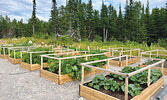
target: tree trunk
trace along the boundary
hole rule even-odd
[[[107,41],[107,39],[108,29],[106,29],[105,41]]]
[[[105,26],[103,29],[103,42],[105,42],[105,36],[106,38],[105,33]]]
[[[33,23],[33,35],[35,32],[35,27]]]

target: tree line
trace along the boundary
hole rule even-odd
[[[87,4],[81,1],[83,0],[67,0],[66,6],[62,5],[58,8],[56,0],[52,0],[52,5],[50,13],[50,18],[47,22],[41,20],[36,17],[36,7],[39,4],[36,4],[36,0],[33,0],[33,7],[32,16],[27,23],[24,23],[23,20],[15,20],[17,19],[12,20],[7,16],[0,16],[0,38],[8,37],[30,37],[34,35],[42,34],[46,34],[55,36],[58,38],[61,36],[68,35],[72,37],[77,41],[82,40],[88,40],[92,41],[98,38],[104,41],[110,41],[114,40],[123,41],[123,42],[128,40],[133,41],[140,42],[138,43],[145,42],[150,43],[159,41],[157,39],[162,39],[167,40],[167,1],[164,7],[160,8],[153,8],[151,13],[149,6],[149,0],[146,7],[140,1],[130,0],[126,0],[125,10],[123,13],[120,4],[118,12],[111,4],[108,6],[104,4],[103,0],[102,1],[102,8],[99,10],[94,10],[92,4],[92,0],[89,0]]]

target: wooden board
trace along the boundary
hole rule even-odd
[[[60,77],[58,74],[52,73],[48,71],[42,69],[41,71],[40,69],[40,76],[54,82],[60,85],[62,84],[76,80],[77,79],[72,79],[72,77],[68,74],[64,75],[60,75]],[[92,76],[90,75],[95,75],[97,70],[93,69],[92,68],[92,72],[90,74],[86,69],[85,73],[85,77]]]
[[[0,57],[4,59],[8,59],[8,55],[4,55],[0,54]]]
[[[8,61],[12,63],[13,64],[20,64],[21,62],[21,60],[20,59],[16,59],[9,57],[8,56]]]
[[[41,67],[41,65],[37,64],[31,64],[33,65],[23,62],[22,61],[20,67],[21,67],[30,71],[32,71],[39,70]]]
[[[153,84],[151,85],[141,92],[141,94],[136,96],[133,98],[131,99],[134,100],[147,100],[155,93],[156,93],[157,90],[158,92],[159,88],[161,88],[164,84],[164,77],[161,77],[160,79]]]
[[[111,52],[106,52],[106,56],[109,57],[111,57]]]
[[[42,69],[41,71],[40,69],[40,76],[54,82],[58,84],[58,79],[59,79],[58,75],[50,72]]]
[[[110,63],[110,65],[121,67],[126,66],[126,60],[122,61],[118,62],[120,61],[111,60]],[[128,65],[133,64],[137,62],[140,62],[140,57],[136,57],[134,58],[128,59]]]
[[[80,83],[79,91],[79,95],[89,100],[120,100],[114,97],[101,92],[91,88],[83,85],[81,84]],[[132,100],[148,100],[160,87],[164,85],[164,77],[161,77],[160,79],[155,82],[155,83],[151,85],[141,92],[142,93],[138,95],[131,99]]]

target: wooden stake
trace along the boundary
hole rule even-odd
[[[107,64],[108,70],[110,70],[110,62],[109,58]],[[108,74],[110,74],[109,71]]]
[[[131,49],[130,52],[130,58],[131,60],[132,53]]]
[[[128,64],[128,56],[126,56],[126,67]]]
[[[148,78],[147,85],[149,88],[150,84],[150,80],[151,68],[149,68],[148,71],[148,76],[147,80]]]
[[[61,74],[61,60],[59,58],[59,77]]]
[[[151,54],[152,54],[150,50],[150,56],[149,56],[151,59]]]
[[[157,58],[159,55],[159,53],[157,49]]]
[[[32,53],[30,53],[30,65],[32,65]]]
[[[161,63],[161,68],[162,66],[161,71],[162,75],[164,75],[163,71],[164,69],[164,63],[165,62]]]
[[[125,100],[128,100],[128,75],[125,79]]]
[[[114,49],[112,47],[112,57],[114,57]]]
[[[4,56],[5,54],[5,48],[3,48]]]
[[[41,71],[43,68],[43,57],[41,55]]]
[[[84,84],[84,66],[82,66],[82,75],[81,84]]]
[[[138,51],[138,57],[140,57],[140,48]]]
[[[120,58],[121,54],[121,51],[119,54],[120,59],[119,57],[119,62],[121,62],[121,56]]]

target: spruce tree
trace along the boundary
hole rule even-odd
[[[57,29],[58,23],[58,13],[57,8],[56,4],[57,6],[56,0],[52,0],[52,4],[51,13],[51,24],[52,22],[54,32],[57,38],[58,38],[58,33]]]
[[[103,41],[104,43],[107,39],[108,35],[108,11],[107,7],[102,0],[102,4],[101,15],[101,27],[103,31]]]
[[[92,0],[89,0],[86,8],[87,18],[87,28],[88,38],[90,41],[92,34],[93,29],[92,31],[92,29],[93,25],[92,27],[93,23],[92,24],[93,16],[93,11]]]
[[[33,0],[33,6],[32,19],[32,23],[33,27],[32,25],[33,31],[33,35],[35,33],[35,29],[36,21],[37,17],[36,19],[36,0]]]
[[[123,41],[123,34],[124,36],[123,29],[123,19],[122,15],[121,4],[119,6],[119,14],[117,20],[117,31],[118,37],[116,38],[120,41]]]

